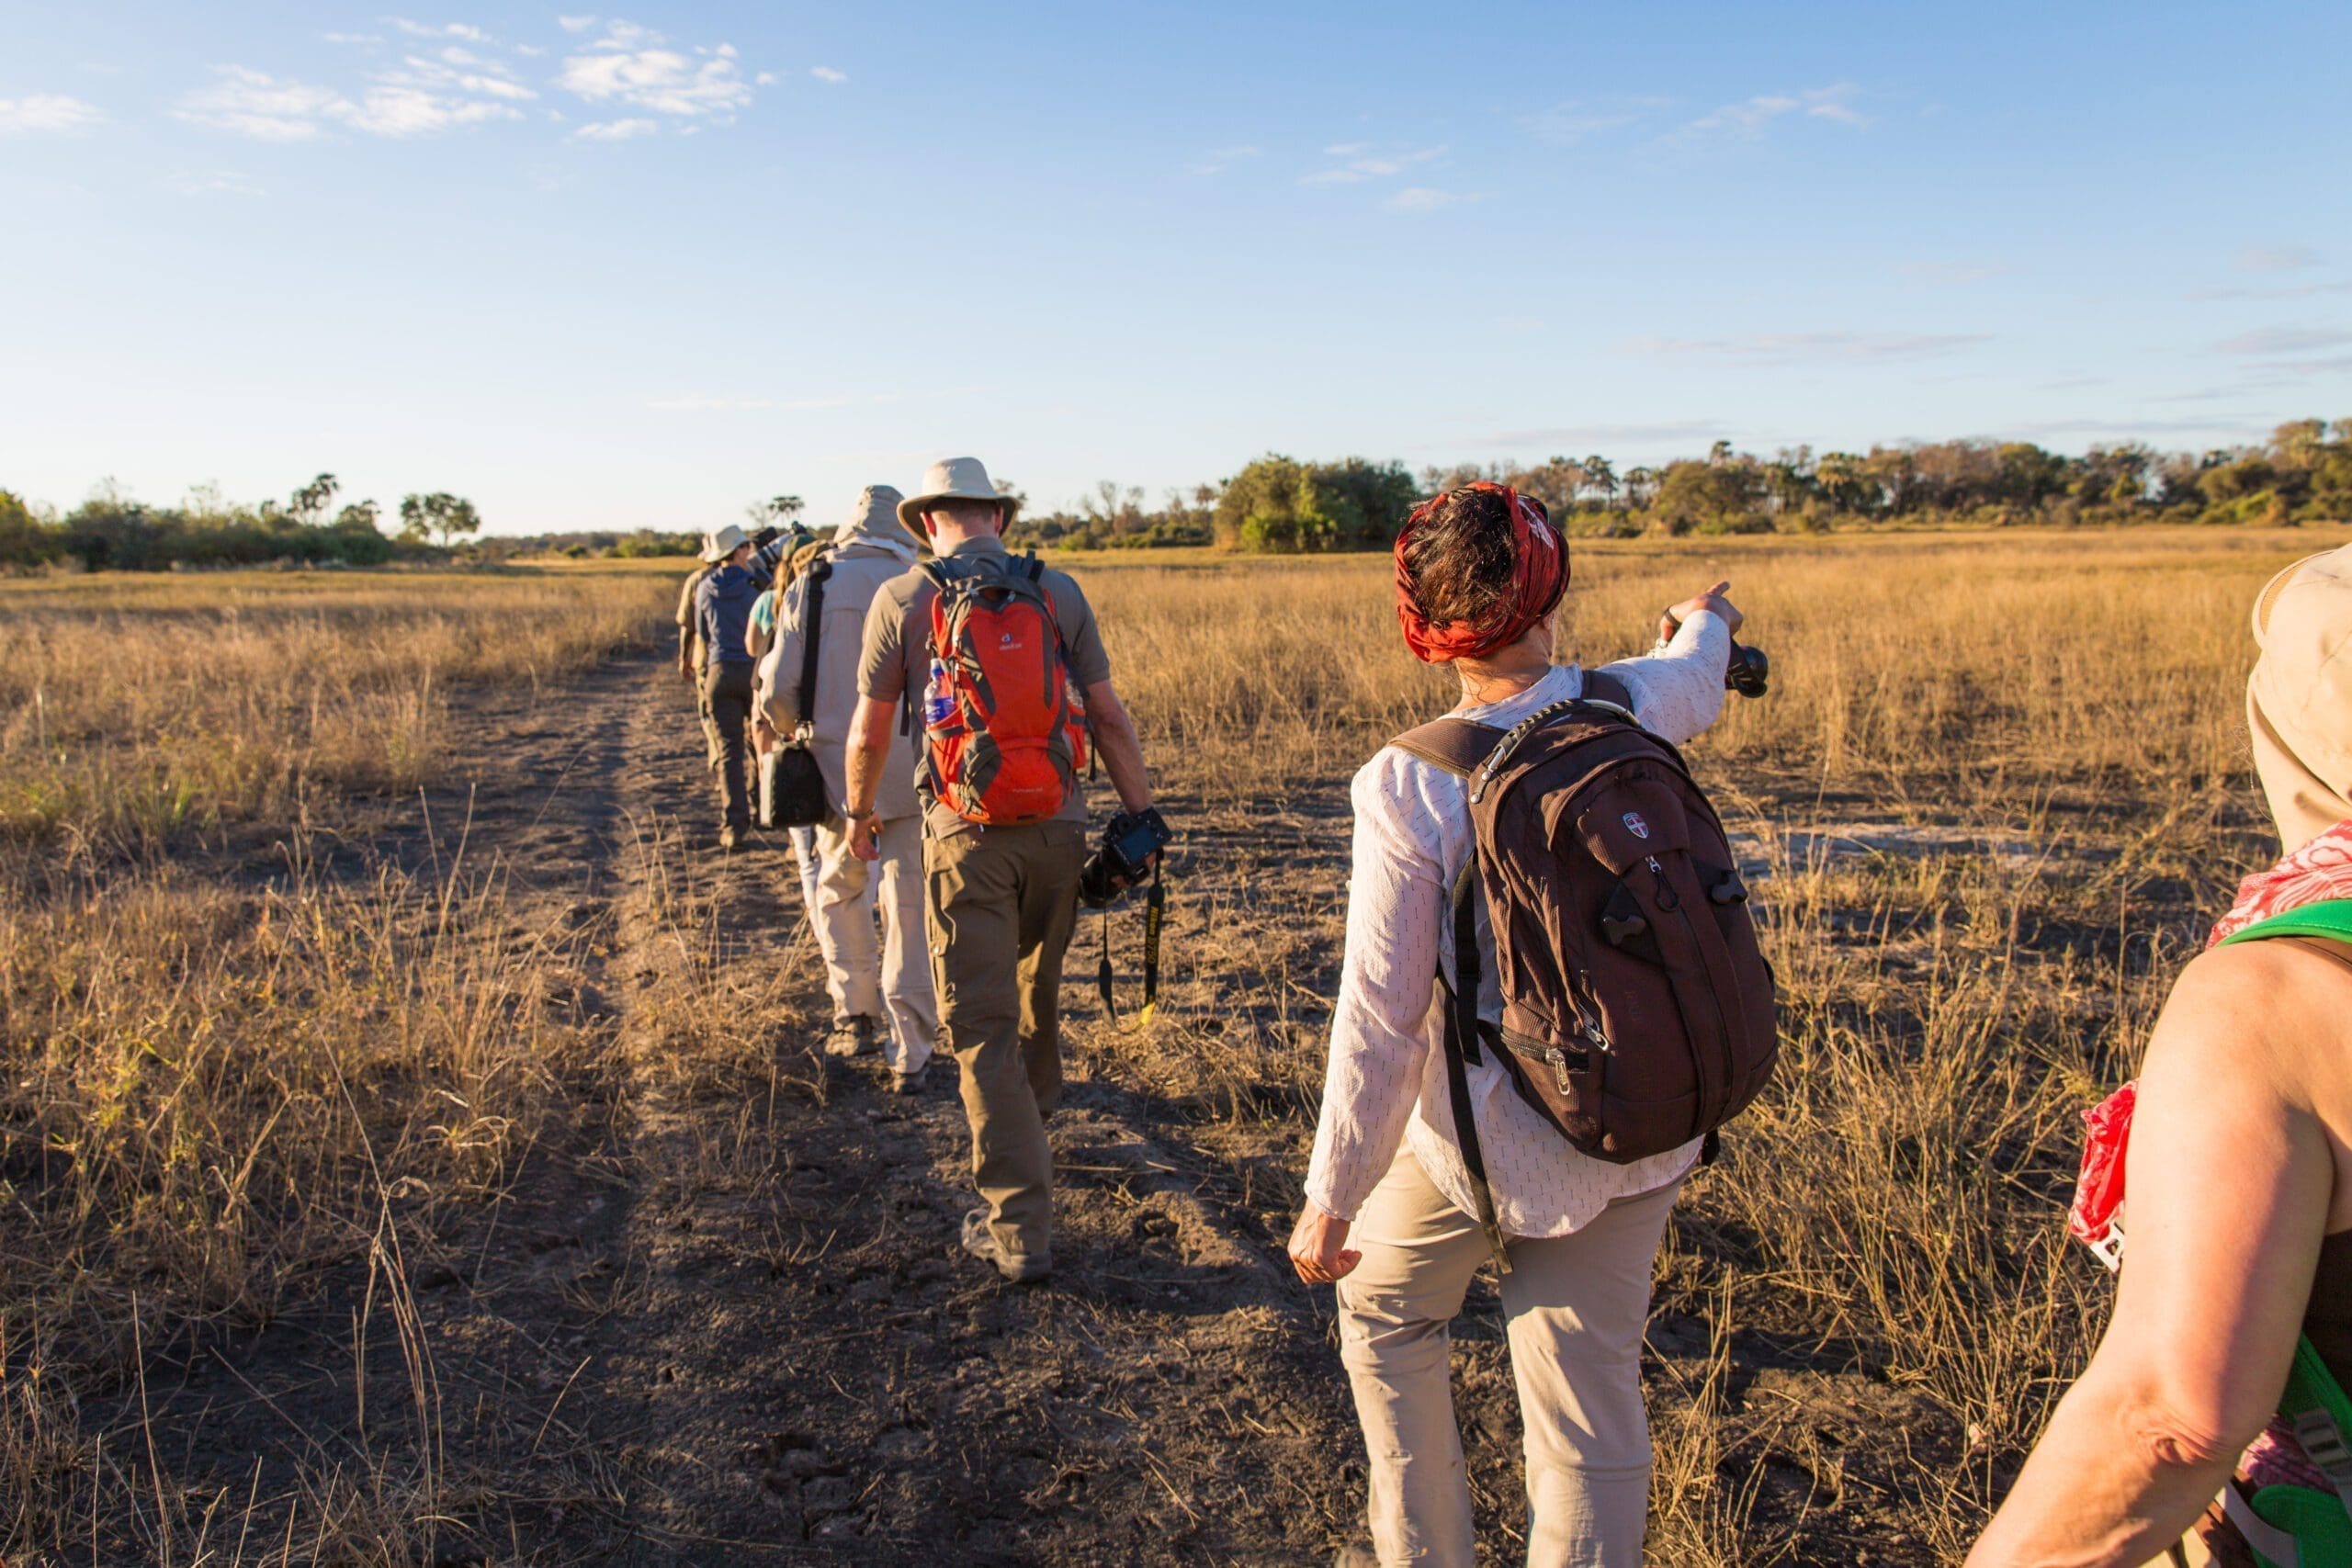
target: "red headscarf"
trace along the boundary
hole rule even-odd
[[[1424,663],[1483,657],[1514,642],[1555,608],[1568,581],[1565,545],[1539,502],[1521,496],[1511,487],[1485,480],[1425,501],[1411,513],[1395,545],[1395,574],[1398,616],[1408,649]],[[1503,496],[1511,521],[1514,570],[1512,591],[1505,613],[1482,624],[1467,622],[1432,624],[1423,615],[1413,595],[1407,562],[1408,547],[1421,526],[1448,501],[1471,491],[1484,491]]]

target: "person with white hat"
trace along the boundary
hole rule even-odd
[[[2272,868],[2245,878],[2202,953],[2186,966],[2154,1024],[2125,1125],[2123,1260],[2112,1318],[2085,1372],[2061,1401],[1999,1511],[1966,1560],[1970,1568],[2029,1565],[2340,1564],[2352,1557],[2352,546],[2289,567],[2259,594],[2252,619],[2259,654],[2246,687],[2254,762],[2286,853]]]
[[[1071,578],[1007,551],[1000,537],[1014,509],[976,457],[932,464],[921,492],[898,505],[899,521],[931,543],[936,558],[890,581],[875,598],[865,623],[858,705],[848,740],[845,818],[854,852],[869,861],[881,852],[878,806],[902,702],[921,711],[925,912],[944,1033],[957,1057],[982,1206],[966,1214],[962,1246],[1013,1280],[1039,1280],[1052,1269],[1051,1154],[1044,1126],[1060,1091],[1057,1006],[1062,961],[1074,926],[1088,814],[1081,782],[1089,739],[1128,812],[1148,809],[1151,795],[1139,740],[1115,689],[1092,610]]]
[[[828,1054],[854,1057],[877,1041],[899,1093],[920,1093],[938,1024],[923,927],[922,828],[911,742],[894,731],[875,802],[881,860],[873,866],[852,852],[846,818],[831,819],[815,829],[816,869],[808,908],[825,964],[833,1019]],[[915,565],[918,547],[895,514],[901,492],[889,485],[864,489],[830,543],[778,595],[774,642],[759,667],[762,716],[776,736],[789,738],[805,726],[831,802],[845,799],[845,746],[856,704],[863,630],[869,607],[883,587]],[[878,905],[883,937],[877,951],[876,923]],[[804,682],[810,691],[808,712],[801,708]]]
[[[746,642],[752,606],[790,538],[769,529],[761,542],[748,538],[739,525],[731,524],[706,535],[701,558],[713,568],[695,588],[695,632],[706,659],[702,688],[718,738],[720,790],[725,818],[718,843],[727,852],[735,851],[751,829],[748,728],[752,706],[754,663]]]

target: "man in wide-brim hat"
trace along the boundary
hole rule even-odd
[[[960,810],[937,775],[944,737],[984,723],[986,716],[955,697],[946,662],[933,673],[933,610],[945,582],[998,582],[1008,595],[1047,607],[1066,682],[1083,695],[1083,727],[1126,809],[1139,812],[1151,803],[1147,770],[1132,722],[1115,690],[1091,607],[1069,576],[1011,557],[1000,537],[1014,509],[976,457],[933,463],[918,491],[896,508],[908,531],[930,542],[935,559],[889,581],[875,597],[865,624],[858,702],[847,745],[847,819],[856,853],[870,861],[876,852],[876,804],[901,702],[911,695],[924,711],[917,784],[922,804],[925,913],[941,1025],[959,1064],[977,1185],[986,1204],[966,1214],[962,1245],[1011,1280],[1038,1280],[1051,1269],[1051,1156],[1044,1127],[1060,1089],[1057,1017],[1059,973],[1076,919],[1078,878],[1084,860],[1087,809],[1074,750],[1054,765],[1066,768],[1059,807],[1045,819],[977,821],[967,778]]]

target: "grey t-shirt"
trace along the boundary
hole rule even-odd
[[[884,585],[872,601],[865,623],[859,677],[861,695],[897,705],[910,690],[920,692],[929,676],[931,609],[937,591],[920,570],[911,570]],[[1076,582],[1065,573],[1046,568],[1040,582],[1053,605],[1071,677],[1082,692],[1109,678],[1110,668],[1092,610]],[[977,827],[938,801],[929,773],[927,755],[918,739],[917,779],[928,836],[941,840]],[[1008,555],[1000,539],[986,537],[966,541],[950,552],[953,558]],[[1084,823],[1089,816],[1082,788],[1074,789],[1056,819]]]

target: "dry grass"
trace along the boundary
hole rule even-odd
[[[306,860],[313,806],[348,790],[410,790],[432,780],[448,756],[452,687],[555,679],[650,637],[676,588],[667,572],[424,576],[256,573],[0,583],[0,839],[14,840],[0,912],[0,1553],[102,1550],[158,1561],[428,1562],[445,1482],[432,1352],[415,1321],[403,1248],[506,1183],[557,1110],[560,1081],[593,1069],[605,1044],[565,991],[584,933],[518,912],[498,874],[470,871],[452,843],[447,874],[422,879],[386,870],[356,884],[315,874]],[[354,1337],[396,1343],[410,1397],[351,1436],[348,1452],[304,1462],[292,1497],[184,1496],[154,1454],[107,1449],[80,1407],[144,1397],[147,1367],[272,1317],[329,1270],[359,1262],[369,1279]],[[283,875],[241,886],[161,853],[193,829],[255,818],[286,835]],[[244,1541],[237,1529],[281,1514],[300,1539]]]
[[[450,688],[469,682],[538,682],[565,675],[624,648],[641,646],[674,597],[679,573],[662,570],[406,574],[245,572],[162,577],[0,581],[0,841],[67,838],[99,851],[152,850],[185,831],[230,820],[298,820],[321,791],[412,790],[434,777],[447,759]]]
[[[1804,1379],[1839,1369],[1916,1399],[1937,1418],[1902,1472],[1900,1544],[1949,1560],[1962,1551],[2104,1319],[2106,1279],[2067,1247],[2060,1222],[2086,1105],[2130,1071],[2172,976],[2235,878],[2273,852],[2250,784],[2241,704],[2251,597],[2270,572],[2335,536],[2186,534],[1705,543],[1582,547],[1566,646],[1597,659],[1638,650],[1658,606],[1726,575],[1774,660],[1774,695],[1730,708],[1692,758],[1758,856],[1770,862],[1768,943],[1784,991],[1784,1053],[1778,1084],[1690,1186],[1661,1268],[1660,1308],[1707,1323],[1713,1349],[1669,1364],[1659,1406],[1656,1561],[1688,1563],[1832,1560],[1810,1517],[1841,1496],[1845,1461],[1824,1446],[1817,1393],[1739,1402],[1725,1393],[1736,1349]],[[1100,1042],[1093,1066],[1183,1098],[1236,1145],[1253,1126],[1291,1156],[1267,1190],[1269,1225],[1283,1222],[1320,1086],[1322,1034],[1343,912],[1343,779],[1383,739],[1443,708],[1451,694],[1400,650],[1382,562],[1290,563],[1259,573],[1128,566],[1087,578],[1156,766],[1224,830],[1180,907],[1186,976],[1150,1047]],[[1895,852],[1835,853],[1837,829],[1868,824]],[[1804,1478],[1796,1502],[1759,1485],[1770,1466]],[[1905,824],[1949,830],[1900,845]]]
[[[156,852],[203,823],[294,823],[347,792],[413,788],[452,753],[452,685],[548,679],[646,638],[665,618],[675,571],[424,578],[278,575],[0,585],[0,829],[40,871],[0,899],[0,1551],[85,1555],[93,1517],[158,1561],[427,1562],[451,1486],[514,1482],[450,1476],[440,1457],[433,1357],[406,1304],[400,1247],[511,1176],[561,1103],[563,1075],[600,1067],[611,1043],[565,1000],[585,932],[530,927],[493,877],[329,883],[300,869],[271,889],[209,885]],[[1692,756],[1760,860],[1787,1027],[1781,1077],[1688,1191],[1660,1270],[1660,1312],[1697,1325],[1702,1348],[1660,1352],[1655,1559],[1678,1563],[1843,1561],[1855,1508],[1914,1560],[1961,1550],[2096,1331],[2107,1291],[2058,1225],[2083,1106],[2130,1068],[2172,972],[2232,879],[2268,852],[2243,760],[2244,610],[2267,573],[2333,536],[2141,533],[1580,546],[1569,646],[1598,658],[1635,650],[1660,604],[1728,574],[1776,668],[1771,698],[1734,706]],[[1270,1234],[1287,1226],[1318,1093],[1345,894],[1345,779],[1383,739],[1445,705],[1444,682],[1399,649],[1381,562],[1080,562],[1153,761],[1191,829],[1161,1017],[1149,1030],[1075,1028],[1078,1068],[1171,1098]],[[75,1403],[130,1397],[157,1349],[263,1320],[322,1269],[364,1261],[413,1393],[353,1457],[315,1463],[266,1517],[304,1520],[300,1541],[238,1542],[250,1501],[178,1496],[152,1456],[95,1447]],[[763,1180],[775,1102],[824,1092],[775,1066],[775,986],[725,964],[727,909],[647,828],[647,1026],[627,1043],[639,1089],[684,1122],[671,1148],[705,1181]],[[1841,1439],[1822,1410],[1859,1388],[1927,1415],[1898,1438],[1866,1400]],[[1824,852],[1855,826],[1946,829],[1888,852]],[[1894,1495],[1866,1506],[1849,1472],[1871,1444]],[[1353,1529],[1332,1488],[1332,1533]]]

